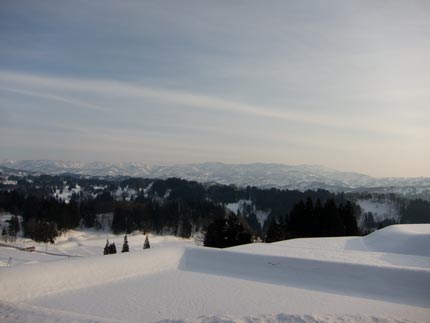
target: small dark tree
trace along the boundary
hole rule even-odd
[[[149,249],[150,247],[149,238],[148,240],[148,236],[147,234],[143,247],[143,249]]]
[[[122,252],[121,250],[122,253],[127,252],[129,252],[129,247],[127,238],[127,234],[126,236],[125,234],[124,241],[122,248]]]
[[[312,199],[308,197],[305,203],[301,200],[294,206],[290,213],[287,224],[287,231],[291,237],[303,237],[312,236],[313,222],[314,208],[313,204]]]
[[[344,226],[342,218],[341,219],[340,208],[336,204],[335,200],[332,198],[328,199],[324,205],[322,214],[321,219],[321,228],[320,235],[323,237],[337,236],[341,236],[345,234]]]
[[[342,215],[345,229],[345,235],[350,236],[358,235],[359,233],[356,218],[354,214],[354,209],[352,203],[348,200],[345,205],[341,210]]]
[[[268,243],[280,241],[285,239],[285,234],[283,233],[283,229],[282,225],[277,222],[275,218],[272,218],[272,220],[270,224],[264,241]]]
[[[132,207],[125,202],[116,206],[114,213],[112,222],[111,227],[113,231],[113,232],[117,234],[122,232],[129,233],[131,232],[134,224],[133,223],[133,211]]]
[[[115,243],[113,241],[113,243],[109,245],[109,254],[116,254],[117,252]]]
[[[180,216],[178,224],[177,232],[177,236],[179,236],[183,238],[190,238],[192,231],[192,225],[190,220],[188,216]]]
[[[367,229],[374,229],[378,226],[377,225],[374,219],[372,211],[364,214],[364,221],[363,219],[364,227]]]
[[[107,239],[106,244],[104,248],[103,254],[105,255],[109,254],[110,249],[109,248],[109,242]]]
[[[251,229],[255,232],[261,232],[261,226],[259,222],[255,213],[253,212],[251,212],[248,216],[247,218],[246,216],[246,221]],[[239,217],[239,214],[238,215]]]
[[[2,232],[3,239],[6,243],[7,241],[7,232],[5,227],[3,227]]]
[[[13,215],[9,221],[9,231],[10,231],[12,235],[16,237],[17,234],[20,230],[20,226],[18,217],[15,215]]]

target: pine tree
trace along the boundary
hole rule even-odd
[[[284,240],[285,238],[285,234],[284,236],[282,225],[277,222],[275,218],[272,218],[272,220],[269,226],[266,236],[265,241],[268,243]]]
[[[109,242],[107,238],[106,244],[104,248],[103,254],[105,255],[109,254],[110,249],[109,248]]]
[[[250,243],[252,242],[252,234],[246,229],[237,216],[233,215],[227,215],[227,216],[218,218],[214,220],[214,222],[209,225],[205,237],[204,242],[204,246],[210,247],[223,248]]]
[[[364,227],[367,229],[374,229],[378,226],[377,225],[374,219],[372,211],[364,214]]]
[[[9,229],[15,237],[20,230],[20,226],[18,217],[15,215],[13,215],[9,221]]]
[[[121,250],[122,253],[127,252],[129,252],[129,247],[127,238],[127,234],[126,236],[125,234],[124,241],[122,248],[122,252]]]
[[[109,245],[109,254],[115,254],[117,253],[116,248],[116,246],[114,242],[113,243]]]
[[[314,210],[312,220],[312,236],[315,237],[316,237],[320,236],[321,230],[321,222],[323,211],[323,207],[320,199],[318,198],[316,201],[314,208]]]
[[[345,230],[345,235],[351,236],[360,234],[359,233],[356,218],[354,214],[354,209],[352,203],[348,200],[345,205],[342,209],[342,213]]]
[[[7,232],[5,227],[3,227],[2,232],[3,239],[6,243],[7,241]]]
[[[143,247],[143,249],[149,249],[150,247],[149,238],[148,240],[148,236],[147,234]]]
[[[248,216],[247,218],[246,216],[246,221],[250,227],[254,232],[260,232],[261,230],[261,226],[257,218],[255,213],[253,212],[251,212]]]
[[[300,237],[305,236],[306,229],[307,215],[307,209],[305,203],[301,200],[296,204],[295,204],[289,215],[287,226],[287,230],[289,234],[293,237]]]

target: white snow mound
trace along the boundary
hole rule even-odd
[[[393,225],[374,232],[364,238],[364,242],[368,249],[373,251],[395,253],[430,257],[430,224],[410,224],[406,225]]]

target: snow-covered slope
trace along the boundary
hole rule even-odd
[[[57,238],[55,244],[36,243],[32,240],[23,238],[18,238],[16,242],[9,244],[0,243],[0,267],[8,266],[13,266],[33,264],[44,262],[48,262],[59,261],[72,258],[91,257],[102,255],[107,238],[110,243],[115,243],[119,252],[123,243],[124,235],[115,235],[110,232],[91,230],[87,230],[83,231],[77,231],[71,230]],[[167,235],[162,236],[154,235],[149,235],[149,240],[152,247],[157,249],[172,246],[176,247],[194,245],[193,241]],[[145,238],[139,231],[128,235],[128,243],[131,252],[136,252],[142,250]],[[35,247],[36,252],[24,252],[10,246],[15,246],[19,248]]]
[[[356,202],[361,208],[364,213],[371,213],[375,221],[381,222],[385,219],[393,219],[399,223],[400,217],[400,205],[395,202],[390,200],[366,199],[358,199]]]
[[[69,161],[33,160],[13,161],[5,160],[0,162],[0,166],[39,173],[57,174],[68,173],[97,176],[129,176],[155,178],[179,177],[184,179],[210,183],[231,184],[243,186],[274,187],[303,190],[320,188],[332,191],[355,191],[390,192],[417,195],[430,194],[430,178],[375,178],[358,173],[337,171],[326,167],[313,165],[291,165],[268,163],[238,164],[209,163],[176,165],[170,166],[152,166],[142,163],[116,163],[96,162],[86,163]]]
[[[430,225],[398,225],[381,230],[363,238],[355,237],[292,240],[271,244],[252,244],[222,250],[178,244],[160,245],[148,250],[134,250],[127,254],[73,258],[67,260],[0,268],[0,322],[119,322],[156,322],[249,322],[377,322],[427,322],[430,314],[430,257],[427,250]]]
[[[239,200],[238,202],[234,203],[230,203],[226,204],[226,208],[230,210],[232,212],[237,215],[241,214],[240,215],[246,218],[248,218],[252,213],[255,214],[257,220],[260,226],[260,228],[264,228],[263,227],[270,214],[270,211],[266,211],[257,209],[253,202],[250,200]]]

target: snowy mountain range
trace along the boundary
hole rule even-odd
[[[241,186],[275,187],[279,188],[304,190],[321,188],[336,192],[343,191],[356,191],[389,192],[411,195],[430,194],[430,178],[423,177],[413,178],[376,178],[362,174],[350,172],[344,172],[317,165],[290,165],[270,163],[228,164],[214,162],[208,163],[175,165],[171,166],[150,165],[143,163],[124,162],[120,163],[63,161],[45,160],[23,160],[17,161],[3,160],[0,164],[4,171],[8,169],[20,170],[37,174],[50,174],[55,175],[67,173],[94,176],[124,176],[154,178],[163,178],[176,177],[206,183],[235,184]]]

